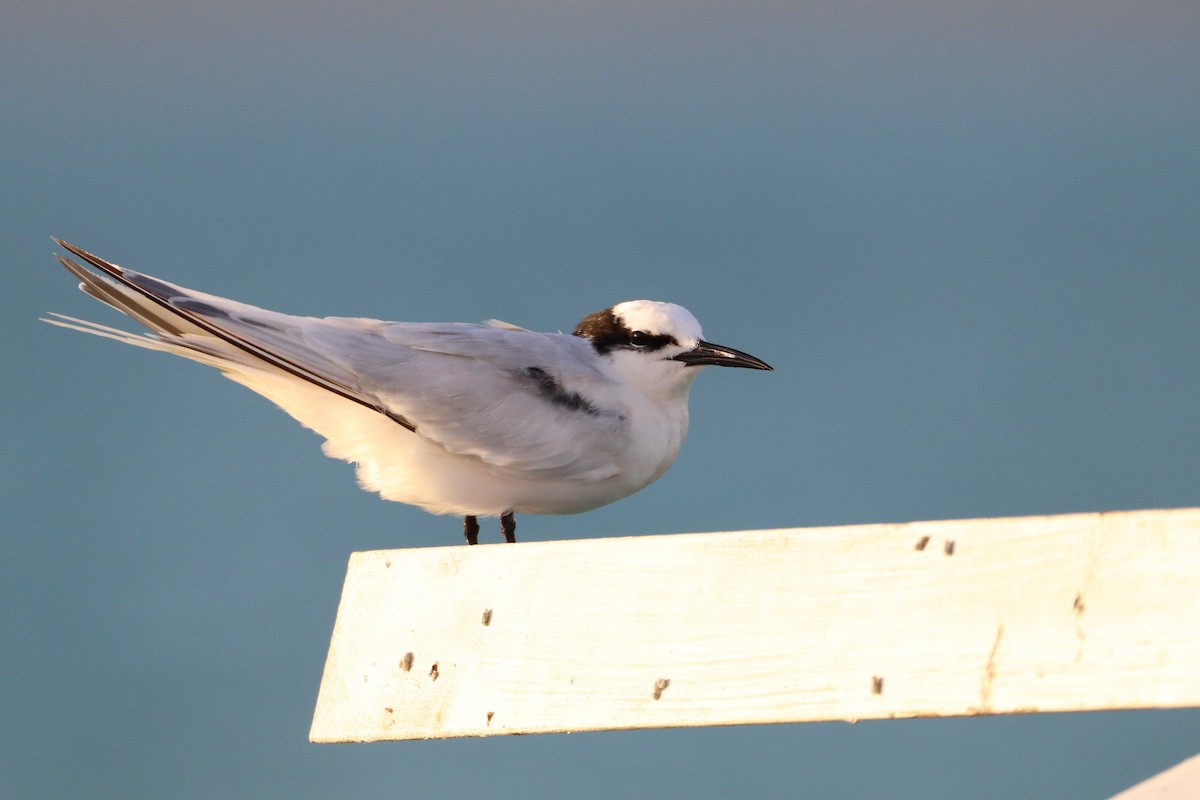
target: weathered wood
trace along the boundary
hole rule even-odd
[[[1200,705],[1200,508],[587,540],[367,552],[352,555],[311,732],[312,741],[331,742],[658,727]]]

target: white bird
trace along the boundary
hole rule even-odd
[[[181,287],[117,266],[56,238],[58,244],[90,265],[95,272],[57,254],[58,262],[81,280],[80,289],[146,326],[151,333],[133,333],[55,313],[45,322],[202,362],[266,397],[326,440],[322,448],[328,456],[356,463],[359,485],[388,499],[421,507],[430,513],[463,515],[467,543],[477,542],[477,516],[499,516],[505,541],[515,542],[515,513],[566,514],[590,510],[632,494],[660,477],[675,459],[688,431],[688,389],[703,364],[771,370],[765,362],[738,350],[706,342],[695,316],[676,304],[643,300],[626,301],[583,318],[572,334],[534,332],[495,320],[483,324],[390,322],[364,318],[291,316]]]

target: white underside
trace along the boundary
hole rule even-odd
[[[359,485],[387,499],[414,505],[434,514],[497,516],[510,512],[529,514],[569,514],[590,510],[630,495],[660,477],[673,462],[687,433],[687,403],[654,404],[634,393],[625,398],[622,410],[629,423],[623,447],[608,460],[579,468],[516,469],[488,461],[475,454],[457,454],[409,429],[383,414],[274,367],[216,338],[200,333],[166,336],[140,335],[57,314],[53,324],[184,357],[218,368],[225,376],[262,395],[326,439],[324,454],[356,464]]]
[[[644,468],[611,473],[587,472],[567,477],[519,475],[474,456],[455,455],[381,414],[287,375],[226,370],[226,376],[267,397],[303,424],[327,439],[322,449],[326,455],[356,464],[359,485],[387,499],[414,505],[434,514],[497,516],[510,512],[530,514],[571,514],[590,510],[630,495],[657,479],[672,463],[686,434],[686,407],[682,423],[656,425],[640,431],[635,449],[662,455],[649,464],[642,458],[630,459],[630,463],[646,463]]]

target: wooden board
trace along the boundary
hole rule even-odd
[[[316,743],[638,728],[1200,705],[1200,508],[605,539],[363,552],[352,554],[310,736]]]
[[[1196,800],[1200,795],[1200,755],[1196,755],[1112,797],[1111,800]]]

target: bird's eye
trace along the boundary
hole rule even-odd
[[[643,331],[635,331],[630,334],[630,343],[635,346],[644,346],[649,344],[651,338],[649,334]]]

